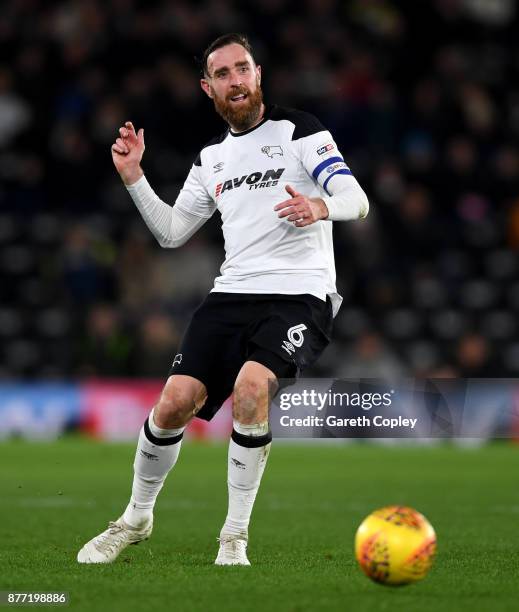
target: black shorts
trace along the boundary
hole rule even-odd
[[[193,314],[169,373],[191,376],[203,382],[207,390],[208,398],[197,416],[209,421],[232,392],[235,380],[243,364],[249,359],[261,363],[273,371],[277,378],[292,378],[316,361],[330,341],[333,319],[331,303],[329,297],[326,302],[312,295],[246,294],[212,292]]]

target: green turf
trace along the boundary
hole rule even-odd
[[[211,610],[312,611],[321,610],[479,611],[518,610],[519,594],[519,446],[501,444],[479,449],[457,449],[452,447],[394,448],[364,445],[324,446],[274,445],[253,515],[249,549],[252,568],[216,567],[212,565],[217,549],[216,537],[226,512],[226,446],[185,443],[179,462],[160,497],[155,514],[155,530],[151,540],[124,552],[114,565],[105,566],[81,566],[74,559],[80,546],[118,516],[129,494],[133,445],[98,444],[74,438],[50,444],[0,443],[0,590],[65,590],[70,593],[72,610]],[[423,583],[401,588],[383,587],[370,582],[356,566],[352,551],[354,532],[361,519],[375,508],[394,503],[412,505],[424,513],[437,529],[439,551],[435,566]]]

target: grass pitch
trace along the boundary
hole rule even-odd
[[[218,535],[226,510],[226,446],[185,442],[179,461],[160,496],[155,515],[155,528],[151,540],[126,550],[112,566],[86,566],[75,563],[78,548],[121,514],[129,496],[134,446],[98,443],[72,438],[50,444],[15,442],[0,443],[0,590],[69,591],[72,610],[79,610],[278,611],[288,612],[321,610],[492,611],[518,610],[519,591],[519,446],[500,444],[474,450],[449,447],[409,448],[354,444],[341,446],[283,445],[275,441],[253,514],[249,550],[252,568],[214,567]],[[353,553],[354,531],[365,515],[378,507],[395,503],[414,506],[428,517],[438,534],[438,556],[434,567],[424,582],[401,588],[380,587],[367,579],[356,565]]]

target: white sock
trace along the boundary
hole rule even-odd
[[[229,497],[228,512],[221,534],[239,535],[247,538],[249,524],[253,506],[270,451],[271,436],[268,423],[245,425],[233,421],[234,432],[229,444],[228,461],[228,493]]]
[[[174,466],[179,456],[183,432],[186,426],[175,429],[162,429],[156,426],[153,420],[153,409],[140,432],[134,463],[134,475],[131,498],[123,516],[124,521],[132,527],[140,527],[144,525],[152,518],[154,505],[168,473]]]

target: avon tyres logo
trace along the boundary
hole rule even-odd
[[[262,146],[261,151],[269,157],[272,158],[276,155],[283,156],[283,151],[280,145],[271,145],[269,146]]]
[[[248,185],[250,191],[251,190],[261,188],[273,187],[277,184],[285,169],[284,167],[276,170],[272,169],[266,170],[264,173],[260,172],[255,172],[228,180],[227,180],[222,183],[217,184],[215,191],[215,198],[217,198],[226,191],[229,190],[239,188],[243,185]]]

